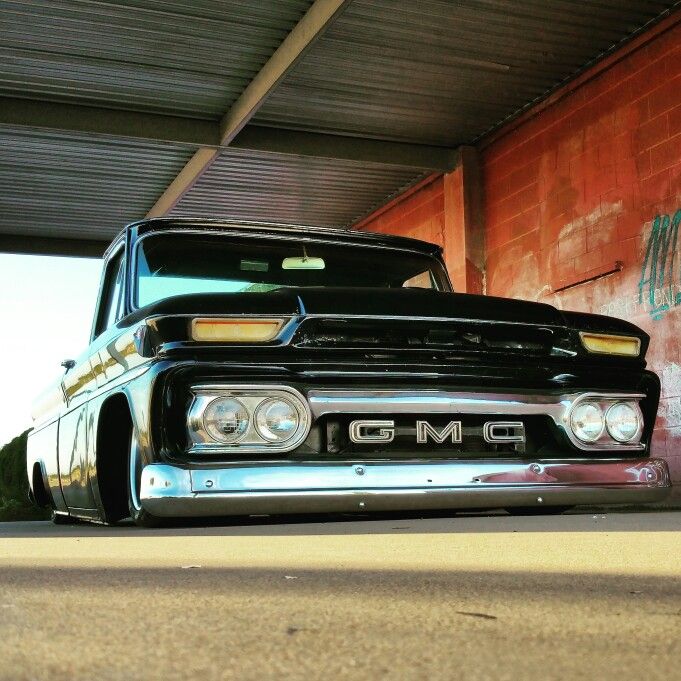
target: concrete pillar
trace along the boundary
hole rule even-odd
[[[482,188],[477,150],[470,146],[461,146],[460,151],[460,164],[452,171],[444,175],[444,225],[443,236],[444,256],[455,291],[482,294],[485,290],[484,270],[485,258],[482,201]]]

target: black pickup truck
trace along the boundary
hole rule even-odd
[[[33,499],[54,509],[55,523],[77,518],[112,523],[131,516],[140,525],[156,525],[171,517],[316,512],[504,508],[513,513],[559,512],[578,504],[641,503],[664,499],[670,487],[667,465],[649,454],[660,389],[658,377],[645,368],[648,335],[628,322],[601,316],[561,311],[544,304],[452,292],[439,247],[419,241],[355,231],[191,219],[153,219],[130,225],[115,239],[105,255],[102,283],[89,346],[78,359],[64,361],[65,374],[36,402],[28,448],[28,470]]]

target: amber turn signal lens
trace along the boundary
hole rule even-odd
[[[239,318],[225,319],[208,318],[192,320],[192,338],[197,341],[218,342],[261,343],[275,339],[285,322],[280,319],[243,319]]]
[[[641,343],[640,338],[625,336],[580,332],[580,337],[585,348],[591,353],[608,354],[626,356],[639,356]]]

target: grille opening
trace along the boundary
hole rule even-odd
[[[561,445],[555,426],[547,416],[512,417],[501,415],[480,416],[463,414],[431,415],[344,414],[326,416],[318,419],[308,441],[288,456],[295,458],[310,457],[309,444],[314,441],[319,459],[337,461],[361,457],[363,459],[453,459],[478,458],[482,455],[486,458],[518,458],[565,453],[565,447]],[[391,442],[353,443],[349,437],[350,423],[356,419],[363,420],[394,420],[394,437]],[[505,421],[522,422],[526,443],[490,443],[485,440],[483,433],[484,424],[489,421],[500,422]],[[439,433],[443,432],[451,421],[461,421],[460,442],[452,442],[450,437],[440,444],[430,437],[423,443],[417,442],[417,420],[424,420]],[[497,431],[497,435],[512,434],[518,431],[502,428]],[[376,427],[373,434],[378,434],[380,428]]]
[[[483,352],[521,352],[526,355],[549,355],[554,343],[554,332],[549,328],[497,323],[493,324],[402,320],[346,320],[313,319],[305,321],[297,331],[292,343],[295,347],[337,349],[440,350],[478,353]]]

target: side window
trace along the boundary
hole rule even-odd
[[[95,331],[95,337],[99,335],[104,331],[114,325],[121,311],[123,300],[124,278],[123,255],[122,251],[110,261],[106,268],[98,313],[97,323]]]
[[[104,328],[107,329],[114,325],[118,317],[120,309],[123,286],[123,274],[122,259],[119,261],[117,271],[116,271],[114,284],[111,291],[111,297],[108,303]]]
[[[412,288],[433,289],[437,290],[437,287],[433,279],[432,273],[429,269],[412,277],[404,282],[402,286],[406,288]]]

